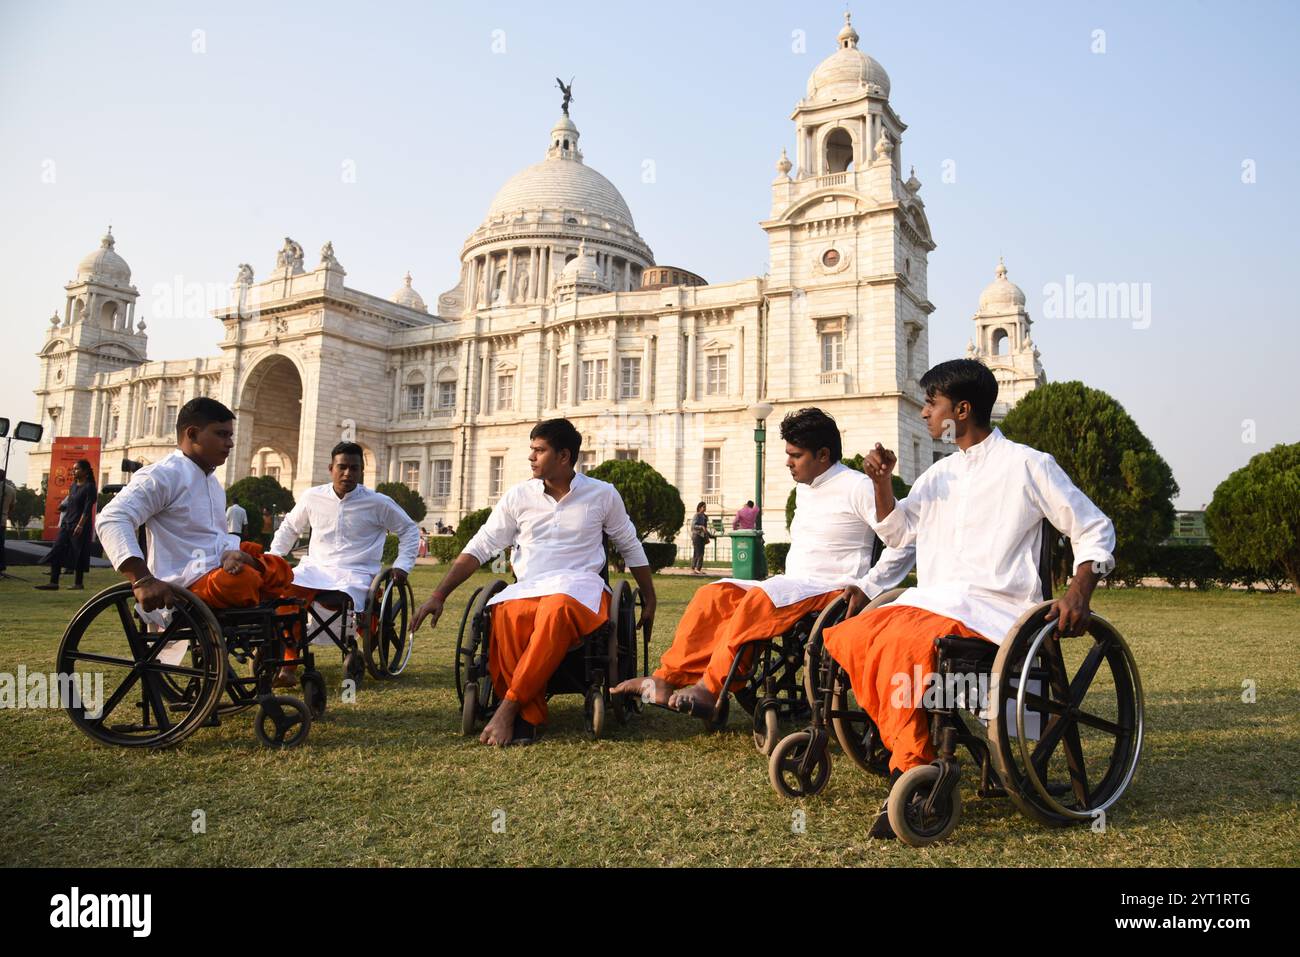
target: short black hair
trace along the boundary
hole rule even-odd
[[[754,507],[754,503],[752,500],[748,500],[745,504],[746,504],[746,507],[750,507],[750,508]]]
[[[341,441],[333,447],[330,458],[331,464],[336,456],[341,455],[347,455],[360,457],[364,465],[364,452],[362,448],[358,443],[347,441]]]
[[[232,411],[217,400],[203,396],[199,396],[182,405],[177,417],[176,430],[178,436],[191,426],[201,429],[211,424],[232,421],[237,417]]]
[[[568,419],[558,418],[541,421],[530,432],[529,440],[542,438],[554,451],[568,450],[570,454],[570,464],[576,467],[582,441],[580,433]]]
[[[816,453],[822,448],[828,449],[831,463],[838,462],[842,457],[842,439],[834,419],[818,408],[810,407],[787,414],[780,423],[780,435],[783,440],[800,448]]]
[[[975,359],[956,359],[940,363],[927,371],[918,383],[931,400],[937,392],[946,397],[955,405],[961,401],[970,402],[975,423],[984,428],[990,427],[992,410],[998,394],[998,383],[992,372],[981,362]]]
[[[696,512],[707,508],[706,502],[702,501],[697,504],[696,508]]]

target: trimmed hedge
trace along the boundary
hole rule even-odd
[[[453,536],[436,536],[428,539],[428,555],[436,559],[443,564],[449,564],[453,562],[463,549]]]
[[[769,575],[776,575],[784,573],[790,545],[789,541],[779,543],[767,543],[764,547],[765,556]]]

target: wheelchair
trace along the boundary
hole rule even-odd
[[[369,586],[365,608],[358,617],[349,593],[341,591],[320,591],[306,608],[303,645],[308,646],[322,638],[334,643],[342,654],[345,675],[358,687],[367,671],[376,680],[393,680],[403,673],[410,661],[414,642],[408,628],[409,617],[415,605],[409,582],[398,580],[392,567],[386,567],[374,578]],[[362,640],[361,647],[357,643],[358,631]]]
[[[1080,636],[1064,638],[1045,617],[1051,606],[1051,548],[1059,533],[1044,521],[1038,571],[1045,600],[1026,610],[999,644],[954,636],[937,636],[934,641],[940,701],[923,703],[938,756],[933,763],[908,770],[892,787],[887,804],[888,820],[898,839],[918,848],[948,838],[962,816],[957,747],[965,748],[979,774],[978,797],[1008,797],[1021,812],[1049,827],[1096,822],[1122,797],[1137,771],[1144,731],[1144,699],[1136,662],[1128,645],[1112,624],[1093,612],[1088,629]],[[808,643],[805,678],[812,709],[811,726],[780,741],[769,759],[769,780],[778,794],[789,799],[814,796],[826,788],[830,775],[829,737],[833,734],[843,752],[863,770],[888,778],[890,757],[871,718],[856,705],[846,672],[824,651],[823,630],[845,619],[848,604],[841,597],[821,612]],[[896,588],[878,596],[865,607],[869,610],[894,602],[905,590]]]
[[[636,673],[639,635],[643,677],[649,673],[649,634],[643,625],[644,600],[641,591],[625,580],[610,585],[607,565],[601,575],[612,591],[608,620],[593,633],[582,637],[581,644],[569,651],[549,680],[546,691],[547,700],[558,694],[583,694],[585,729],[592,739],[601,739],[609,729],[611,719],[621,726],[631,713],[641,712],[641,697],[636,693],[613,694],[610,689]],[[498,577],[474,591],[461,617],[454,668],[457,693],[462,707],[461,730],[464,736],[472,735],[479,721],[489,721],[500,701],[490,675],[491,609],[487,603],[509,583]]]
[[[808,643],[820,615],[814,612],[800,618],[783,634],[744,645],[733,659],[726,679],[714,703],[711,717],[689,702],[682,702],[678,708],[681,712],[705,718],[710,731],[719,731],[726,726],[729,715],[729,701],[733,696],[751,718],[754,745],[761,754],[769,757],[781,738],[781,725],[810,719],[812,697],[799,673],[805,662]],[[886,546],[877,537],[874,542],[869,567],[876,565]],[[728,691],[738,679],[744,685],[733,692]]]
[[[324,681],[316,666],[309,640],[321,630],[310,627],[313,611],[300,599],[277,599],[252,607],[213,610],[188,590],[172,585],[176,599],[165,627],[140,611],[128,582],[118,583],[92,597],[70,620],[57,652],[57,670],[79,688],[86,688],[96,672],[101,674],[106,697],[92,710],[75,697],[66,710],[75,725],[92,740],[115,746],[161,748],[180,743],[201,727],[219,725],[221,719],[255,707],[254,734],[260,745],[275,749],[298,747],[306,740],[313,720],[324,715],[327,698]],[[376,659],[382,662],[384,631],[404,630],[409,597],[386,570],[372,585],[371,620]],[[304,668],[300,678],[303,699],[273,692],[274,675],[285,665]],[[302,645],[296,658],[290,659],[285,650],[294,643]]]

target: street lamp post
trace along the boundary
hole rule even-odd
[[[761,580],[767,577],[767,570],[762,526],[764,475],[764,456],[766,432],[765,420],[773,412],[773,406],[765,401],[760,401],[749,407],[748,411],[755,421],[754,441],[756,445],[755,498],[756,513],[753,545],[755,549],[754,564],[757,578]]]
[[[37,423],[19,422],[12,435],[9,434],[10,420],[6,418],[0,418],[0,437],[5,439],[4,467],[0,469],[0,579],[18,578],[7,574],[6,543],[7,514],[3,514],[7,505],[6,496],[6,486],[12,441],[16,440],[35,443],[40,441],[44,428]]]

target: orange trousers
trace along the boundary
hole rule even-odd
[[[859,706],[869,714],[880,731],[882,743],[892,752],[890,768],[902,772],[934,760],[937,752],[930,738],[927,713],[915,705],[923,689],[913,690],[918,666],[923,677],[932,674],[935,668],[934,639],[948,635],[989,640],[957,621],[914,606],[887,605],[862,613],[824,631],[825,649],[846,671]],[[901,686],[906,693],[896,693]]]
[[[676,630],[672,645],[661,658],[661,666],[654,675],[676,688],[701,682],[712,695],[718,694],[736,656],[746,644],[781,635],[804,615],[822,610],[842,592],[840,588],[778,609],[761,588],[744,589],[732,583],[714,583],[700,588],[690,602]],[[744,685],[736,678],[732,691]]]
[[[189,586],[189,590],[211,607],[219,609],[249,607],[277,598],[304,598],[309,602],[317,591],[292,585],[293,570],[282,557],[264,553],[261,544],[244,541],[239,548],[262,564],[262,571],[247,565],[242,566],[238,574],[232,576],[219,566]],[[291,660],[297,657],[296,649],[286,644],[285,657]],[[301,638],[295,626],[295,637]]]
[[[608,618],[610,594],[602,594],[599,612],[594,612],[573,598],[560,593],[534,598],[513,599],[491,606],[492,626],[489,648],[489,671],[494,687],[500,696],[519,704],[521,717],[533,725],[545,724],[548,713],[546,694],[547,683],[569,651],[580,644],[583,637],[596,631]]]

